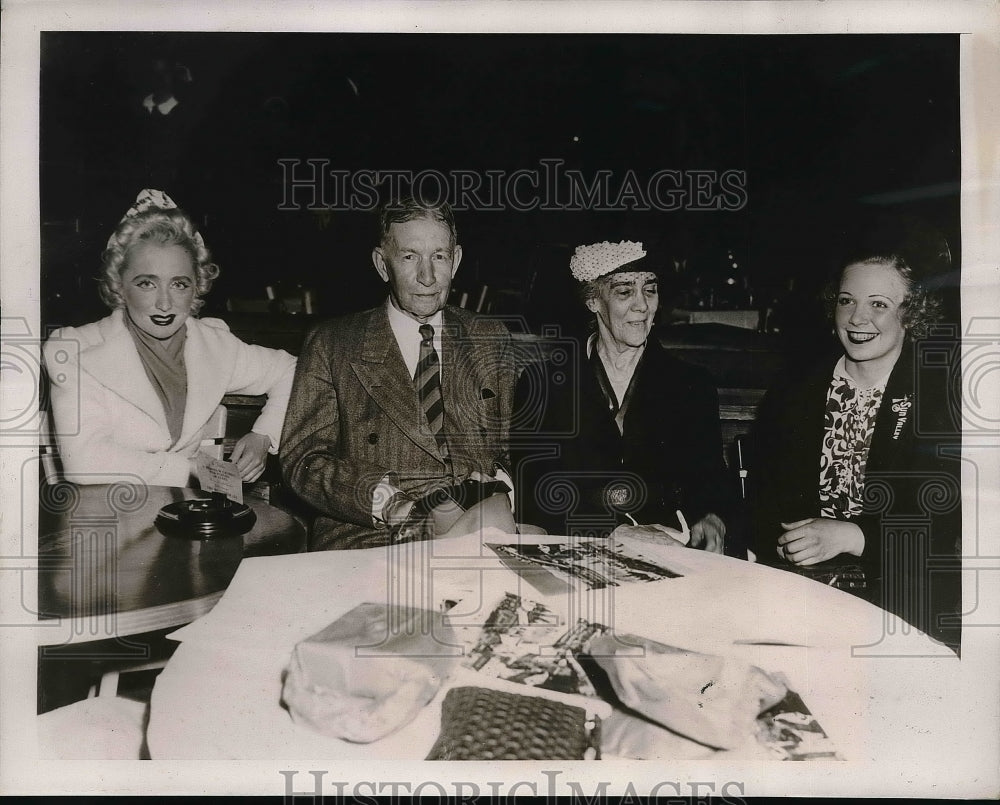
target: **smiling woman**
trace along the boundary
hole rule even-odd
[[[958,553],[961,539],[960,487],[957,454],[962,442],[947,399],[947,385],[926,370],[942,361],[926,360],[927,345],[918,341],[937,320],[937,300],[927,293],[907,257],[893,251],[872,251],[845,261],[827,295],[835,332],[844,352],[830,372],[829,364],[801,382],[773,390],[762,406],[756,440],[759,453],[756,510],[758,556],[761,561],[808,575],[872,601],[956,649],[960,640]]]
[[[263,473],[268,452],[276,453],[295,368],[295,359],[286,352],[248,345],[234,337],[222,320],[194,318],[219,271],[191,219],[159,190],[143,190],[111,235],[104,253],[100,295],[113,310],[109,317],[83,327],[58,329],[45,344],[44,355],[50,378],[52,411],[66,479],[78,483],[108,483],[113,481],[182,487],[197,485],[194,458],[224,394],[268,395],[268,401],[250,432],[238,441],[231,456],[245,482],[253,481]]]

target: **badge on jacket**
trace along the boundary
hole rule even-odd
[[[909,411],[912,405],[909,393],[900,398],[893,398],[892,403],[891,410],[897,414],[897,419],[892,436],[893,440],[898,440],[902,431],[902,429],[908,417]]]

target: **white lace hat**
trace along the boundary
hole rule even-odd
[[[608,274],[625,265],[644,258],[647,254],[641,242],[623,241],[616,243],[605,241],[597,244],[578,246],[570,262],[571,273],[578,281],[587,282]]]

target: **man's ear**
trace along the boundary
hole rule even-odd
[[[463,255],[462,247],[456,244],[453,253],[453,264],[451,274],[452,279],[457,272],[460,263]]]
[[[375,247],[372,252],[372,261],[379,275],[384,282],[389,282],[389,275],[385,260],[383,251],[381,247]]]

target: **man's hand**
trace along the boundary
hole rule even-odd
[[[238,440],[230,457],[230,461],[236,465],[243,481],[249,483],[258,479],[265,469],[268,452],[271,445],[271,439],[266,435],[250,432]]]
[[[387,501],[382,511],[382,519],[390,528],[399,526],[407,520],[416,501],[402,492],[397,492]]]
[[[690,536],[689,547],[719,554],[724,552],[724,540],[726,529],[724,522],[716,514],[708,513],[694,524],[690,530]]]
[[[429,516],[413,511],[417,501],[400,491],[392,495],[383,508],[381,517],[388,527],[390,540],[394,542],[404,542],[424,540],[434,538],[433,522]]]
[[[777,552],[779,556],[794,564],[807,566],[828,560],[845,553],[855,556],[862,556],[865,544],[864,534],[856,524],[827,518],[809,518],[791,523],[780,523],[785,532],[778,538]]]

